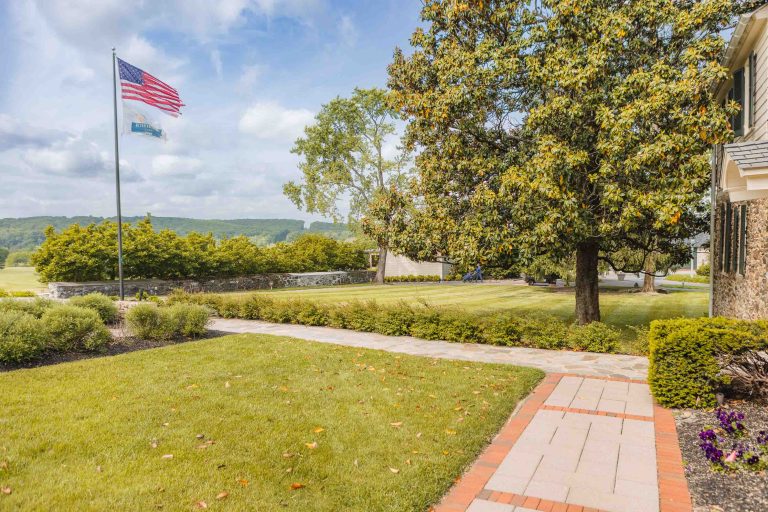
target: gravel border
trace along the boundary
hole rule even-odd
[[[693,503],[695,512],[768,512],[768,477],[766,473],[737,472],[728,474],[712,471],[699,445],[698,433],[706,426],[718,424],[713,410],[679,410],[674,412],[679,441],[687,480]],[[730,401],[723,408],[745,413],[744,425],[752,431],[768,430],[768,405],[754,402]]]

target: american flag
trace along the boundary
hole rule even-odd
[[[123,99],[140,101],[157,108],[169,115],[176,117],[180,116],[180,108],[184,105],[175,89],[146,72],[118,58],[118,65]]]

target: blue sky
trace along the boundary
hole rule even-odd
[[[385,86],[386,69],[395,46],[407,47],[410,34],[418,24],[418,0],[138,0],[13,0],[0,3],[0,173],[0,217],[43,215],[114,215],[111,47],[116,46],[120,57],[176,87],[187,105],[180,120],[158,115],[169,135],[166,143],[126,136],[121,137],[121,170],[123,174],[123,209],[125,213],[206,218],[317,218],[298,211],[281,193],[282,183],[298,177],[297,158],[289,152],[292,143],[323,103],[356,87]]]

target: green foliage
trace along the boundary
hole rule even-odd
[[[96,351],[105,346],[111,339],[111,335],[103,323],[98,313],[92,309],[88,309],[71,305],[59,305],[49,309],[42,315],[41,319],[47,338],[47,347],[54,350],[63,351],[77,351],[81,350]]]
[[[54,301],[47,299],[37,297],[31,301],[23,300],[4,299],[0,300],[0,312],[9,311],[17,311],[29,314],[36,318],[41,318],[46,311],[58,304]]]
[[[677,262],[688,257],[687,239],[706,228],[707,215],[701,199],[709,188],[709,150],[713,144],[727,142],[733,136],[727,120],[735,105],[722,106],[715,96],[715,87],[728,76],[721,63],[724,27],[730,24],[733,6],[729,0],[698,2],[670,2],[666,0],[634,0],[616,3],[599,0],[555,1],[461,2],[430,0],[423,2],[420,25],[412,35],[410,52],[396,51],[388,72],[392,103],[407,120],[406,145],[420,148],[416,161],[418,171],[410,195],[419,199],[415,207],[398,210],[390,238],[393,248],[421,261],[446,253],[468,267],[479,262],[493,267],[510,258],[527,263],[544,254],[558,262],[579,253],[585,263],[577,269],[577,318],[581,323],[599,319],[596,270],[601,258],[610,259],[621,249],[669,255]]]
[[[40,320],[31,315],[21,311],[5,310],[0,310],[0,363],[18,363],[32,360],[41,354],[45,347],[45,333]]]
[[[705,276],[708,280],[710,275],[711,269],[711,267],[709,263],[705,263],[697,268],[696,270],[696,274],[700,276]]]
[[[319,213],[340,221],[339,200],[349,198],[348,217],[350,223],[358,223],[364,218],[363,230],[384,251],[388,246],[388,231],[396,204],[392,200],[404,186],[408,170],[409,154],[403,147],[395,158],[389,159],[384,156],[385,145],[396,135],[397,112],[389,105],[386,91],[379,89],[355,89],[350,98],[336,98],[323,105],[313,124],[306,127],[304,137],[297,139],[291,151],[300,157],[301,183],[291,182],[284,185],[284,194],[300,208],[312,213]],[[379,268],[378,277],[383,283],[383,261]]]
[[[660,404],[669,407],[694,407],[705,408],[715,405],[715,394],[729,379],[723,375],[718,359],[724,356],[737,355],[748,350],[766,350],[768,346],[768,323],[764,321],[750,321],[720,318],[657,320],[651,323],[649,339],[650,343],[650,354],[649,383],[654,396]]]
[[[616,352],[620,345],[621,334],[619,330],[606,324],[599,322],[594,322],[584,325],[574,325],[570,327],[568,334],[567,340],[569,348],[580,351],[607,353]]]
[[[353,242],[342,242],[317,234],[304,234],[291,243],[279,243],[269,248],[260,248],[244,236],[218,241],[210,234],[191,233],[183,237],[168,229],[155,231],[148,216],[135,226],[124,224],[124,274],[126,278],[139,279],[155,278],[166,279],[226,277],[276,272],[299,272],[365,269],[368,262],[362,246]],[[58,233],[52,228],[46,229],[46,239],[32,258],[43,281],[87,281],[113,279],[117,276],[117,258],[116,225],[108,220],[98,225],[92,224],[84,227],[73,225]]]
[[[210,314],[208,308],[204,306],[177,302],[171,306],[165,307],[152,304],[140,304],[129,309],[126,313],[125,317],[128,328],[132,335],[141,338],[151,340],[168,340],[178,337],[200,337],[206,335]]]
[[[9,253],[10,252],[8,248],[4,247],[0,247],[0,269],[3,269],[5,266],[7,257]]]
[[[275,299],[263,294],[236,296],[205,294],[192,294],[176,291],[167,299],[169,304],[196,304],[211,308],[219,315],[226,318],[240,318],[273,322],[336,327],[365,332],[375,332],[387,335],[407,335],[430,340],[441,340],[463,343],[477,343],[508,346],[523,346],[550,349],[572,349],[597,352],[617,352],[620,334],[617,329],[598,323],[588,327],[570,329],[566,323],[554,317],[543,315],[516,315],[505,311],[481,315],[460,309],[435,307],[425,303],[411,304],[403,301],[392,304],[356,300],[335,304],[302,299]],[[153,309],[147,308],[148,315],[154,315]]]
[[[32,265],[32,251],[13,251],[8,254],[5,260],[5,266],[10,267],[24,267]]]
[[[669,281],[678,282],[709,283],[709,275],[698,275],[676,274],[672,274],[665,277],[665,280]]]
[[[385,282],[389,283],[410,282],[437,282],[441,281],[440,275],[403,275],[401,276],[390,276],[385,278]]]
[[[87,295],[78,297],[73,297],[68,301],[71,305],[93,310],[97,312],[102,321],[106,324],[111,324],[116,322],[118,318],[118,308],[112,299],[101,293],[92,293]]]

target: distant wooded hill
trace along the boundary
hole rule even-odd
[[[170,229],[182,235],[192,232],[211,233],[218,238],[227,238],[243,234],[259,245],[267,245],[283,241],[290,241],[304,233],[322,233],[335,239],[344,240],[351,238],[353,234],[346,224],[337,224],[313,221],[307,230],[303,221],[292,219],[234,219],[226,220],[152,216],[152,222],[155,229]],[[89,224],[102,222],[106,218],[89,216],[66,217],[60,216],[41,216],[22,218],[8,218],[0,219],[0,247],[5,247],[11,250],[23,250],[32,249],[40,245],[44,239],[44,229],[51,224],[58,230],[76,223],[84,226]],[[134,223],[144,217],[124,217],[124,222]]]

